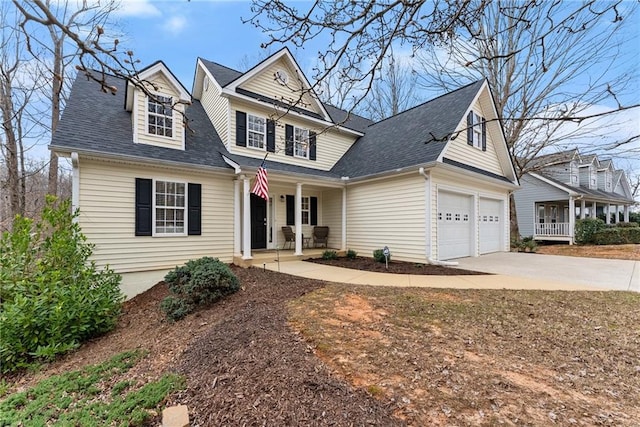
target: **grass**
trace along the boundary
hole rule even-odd
[[[94,426],[108,425],[125,426],[141,426],[153,413],[170,392],[184,388],[184,378],[171,374],[165,375],[157,381],[139,385],[133,380],[123,380],[110,387],[112,380],[123,376],[145,356],[144,352],[132,351],[119,354],[102,364],[89,366],[83,369],[49,377],[39,382],[29,389],[7,395],[0,402],[0,426],[32,426],[55,425],[66,426],[71,425]]]
[[[409,289],[332,285],[302,297],[289,305],[291,323],[315,348],[316,354],[355,386],[360,387],[376,397],[403,403],[398,415],[414,425],[489,425],[506,423],[520,425],[579,424],[590,425],[609,424],[633,426],[640,417],[640,363],[637,356],[640,345],[640,294],[625,292],[560,292],[538,291]]]

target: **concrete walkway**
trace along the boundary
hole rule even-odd
[[[541,282],[553,282],[563,285],[579,285],[604,288],[610,290],[619,290],[640,292],[640,261],[576,257],[511,252],[509,253],[496,253],[475,257],[457,259],[459,268],[536,280]]]
[[[362,285],[412,287],[452,288],[465,289],[508,289],[571,290],[605,290],[608,288],[595,285],[588,285],[577,283],[572,283],[556,280],[532,278],[513,275],[482,275],[438,276],[377,273],[329,266],[302,261],[286,261],[279,264],[275,262],[264,264],[267,269],[297,276],[326,281]]]

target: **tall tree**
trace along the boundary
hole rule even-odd
[[[27,50],[46,67],[49,73],[49,83],[50,119],[49,130],[52,135],[56,130],[66,98],[70,79],[70,66],[78,62],[83,53],[83,46],[89,46],[102,35],[111,14],[117,7],[117,2],[113,0],[99,2],[67,0],[39,0],[25,1],[13,0],[14,4],[23,16],[21,26],[26,37]],[[50,154],[48,188],[48,194],[58,195],[58,159],[53,150]]]

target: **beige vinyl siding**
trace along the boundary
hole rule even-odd
[[[209,173],[200,173],[91,160],[80,158],[80,223],[83,232],[95,246],[93,258],[99,266],[109,265],[118,273],[172,268],[194,258],[205,256],[217,257],[226,262],[231,262],[233,253],[233,185],[231,179]],[[197,183],[202,184],[202,236],[153,237],[147,236],[135,236],[135,178],[146,178]]]
[[[328,248],[340,249],[342,242],[342,189],[334,189],[332,190],[327,190],[322,192],[322,211],[323,215],[319,221],[320,225],[329,226]]]
[[[229,102],[227,98],[221,97],[218,89],[214,83],[210,81],[208,89],[203,88],[201,98],[201,102],[206,113],[220,137],[225,145],[229,145],[228,134]]]
[[[487,122],[486,129],[487,142],[486,151],[467,144],[467,118],[466,115],[456,129],[456,133],[457,137],[450,142],[445,151],[444,157],[488,171],[500,175],[505,175],[506,171],[502,170],[501,164],[496,151],[496,144],[500,143],[500,135],[501,131],[499,121],[495,120],[491,120]],[[483,91],[477,102],[473,105],[472,109],[483,117],[488,118],[491,111],[490,109],[491,103],[489,91]]]
[[[415,176],[392,178],[347,186],[347,236],[348,248],[355,250],[364,256],[372,256],[373,250],[388,246],[394,259],[421,262],[425,262],[425,180],[416,172]]]
[[[509,226],[508,191],[496,186],[483,182],[475,182],[462,176],[455,176],[449,171],[445,173],[437,171],[432,171],[431,176],[432,181],[431,190],[431,201],[430,205],[431,215],[431,222],[430,226],[431,234],[431,253],[433,259],[439,259],[438,248],[438,222],[437,218],[438,208],[438,195],[439,191],[444,191],[457,193],[475,197],[472,206],[473,213],[472,214],[474,238],[475,242],[474,251],[477,256],[479,253],[479,237],[480,228],[478,222],[479,208],[480,198],[485,198],[502,201],[502,211],[501,216],[503,219],[502,237],[503,235],[502,248],[503,251],[509,251],[509,236],[510,230]]]
[[[298,76],[294,68],[289,65],[284,59],[280,59],[246,82],[240,85],[240,88],[269,97],[273,99],[293,102],[297,102],[302,93],[302,88],[306,86],[303,76]],[[301,102],[296,104],[296,106],[322,115],[322,112],[307,92],[303,96]],[[284,70],[288,76],[288,83],[285,85],[280,84],[275,77],[275,73],[279,70]]]
[[[249,147],[241,147],[236,145],[236,110],[266,118],[274,118],[278,119],[275,130],[276,152],[268,155],[269,160],[323,170],[330,170],[333,166],[344,154],[355,141],[355,137],[342,132],[334,128],[325,130],[316,123],[292,116],[280,118],[274,113],[273,109],[258,107],[234,100],[231,104],[231,126],[229,150],[233,153],[256,158],[263,158],[267,151]],[[316,140],[316,161],[285,155],[285,124],[308,129],[317,133]]]
[[[163,147],[184,150],[184,134],[183,117],[181,113],[184,109],[183,104],[177,104],[173,111],[173,124],[172,137],[149,134],[148,130],[147,101],[148,97],[140,90],[136,89],[134,100],[134,113],[135,117],[133,118],[135,138],[135,142]],[[160,74],[157,74],[148,80],[154,84],[148,84],[150,91],[159,95],[172,97],[175,103],[179,95],[166,78]]]

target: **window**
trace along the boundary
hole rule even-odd
[[[294,157],[309,158],[309,130],[301,128],[294,127]]]
[[[538,221],[538,222],[542,224],[545,223],[545,205],[538,205],[537,211]]]
[[[265,147],[266,125],[266,121],[264,118],[247,114],[247,136],[248,146],[253,148],[264,149]]]
[[[185,184],[181,183],[164,181],[155,181],[155,234],[185,234]]]
[[[475,112],[471,112],[468,118],[468,125],[471,129],[468,135],[470,139],[468,143],[476,148],[483,149],[483,118]]]
[[[148,134],[157,135],[169,137],[173,137],[173,119],[172,98],[158,95],[153,98],[149,98],[147,103],[148,107]]]
[[[309,225],[310,223],[310,198],[308,197],[302,197],[301,200],[301,204],[302,224],[305,225]]]

